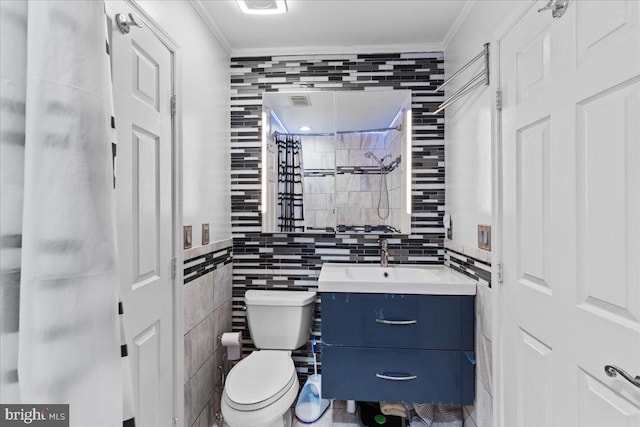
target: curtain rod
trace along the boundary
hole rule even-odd
[[[399,125],[395,127],[380,128],[368,129],[356,130],[344,131],[340,131],[334,132],[337,134],[348,134],[363,133],[382,132],[392,130],[401,131],[403,126]],[[333,136],[334,133],[284,133],[276,131],[272,134],[277,135],[304,136]]]

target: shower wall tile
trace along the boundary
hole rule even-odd
[[[322,152],[332,154],[335,148],[334,137],[315,137],[314,142],[315,152]]]
[[[349,154],[350,150],[346,149],[337,149],[336,152],[336,164],[339,165],[345,165],[349,164]]]
[[[338,179],[336,187],[341,193],[342,203],[338,204],[338,225],[385,225],[400,228],[398,213],[391,215],[391,210],[399,208],[393,208],[388,211],[387,218],[380,218],[377,209],[380,195],[382,179],[377,161],[366,156],[372,149],[378,158],[383,158],[390,155],[395,159],[392,154],[393,148],[388,146],[389,141],[401,144],[402,138],[389,137],[389,133],[400,134],[395,131],[383,134],[341,135],[339,139],[347,155],[341,155],[343,162],[338,164]],[[402,206],[398,191],[394,196],[394,184],[400,184],[396,177],[402,173],[400,168],[396,167],[385,174],[385,179],[390,203],[387,205],[385,198],[382,202],[385,206]],[[387,161],[385,165],[392,165],[392,161]]]
[[[370,192],[374,191],[378,191],[380,186],[379,175],[369,174],[361,174],[360,177],[360,185],[361,191],[366,191]],[[389,173],[388,177],[391,175]]]
[[[306,208],[310,210],[325,210],[328,206],[332,206],[333,198],[333,194],[323,193],[313,193],[305,195],[304,202],[309,205]]]
[[[231,330],[231,318],[233,267],[232,240],[228,239],[185,251],[183,268],[184,274],[184,285],[183,289],[185,333],[184,337],[185,365],[185,410],[186,426],[211,425],[219,406],[215,392],[219,376],[218,367],[222,364],[217,360],[221,355],[216,352],[219,348],[218,334]]]
[[[369,55],[307,55],[231,58],[231,151],[233,266],[233,330],[242,332],[245,355],[253,349],[242,308],[244,292],[249,289],[273,289],[316,290],[319,271],[324,262],[354,262],[380,263],[378,235],[300,234],[261,233],[260,191],[261,127],[262,93],[266,92],[320,90],[349,91],[378,90],[412,90],[413,147],[412,206],[411,233],[391,239],[389,249],[391,263],[444,263],[442,215],[444,211],[444,113],[431,114],[443,100],[443,96],[433,96],[432,92],[443,80],[444,57],[442,52],[424,52]],[[349,191],[362,191],[363,175],[337,174],[335,184],[337,189],[336,206],[349,207]],[[351,159],[367,160],[363,165],[373,166],[372,160],[364,158],[364,152],[371,150],[379,157],[385,153],[382,141],[358,140],[358,154]],[[294,352],[294,359],[301,382],[305,380],[311,364],[310,345]],[[342,135],[337,140],[336,160],[338,165],[350,165],[350,135]],[[321,307],[317,302],[314,316],[313,335],[317,338],[321,337],[320,319]],[[378,189],[365,188],[374,195]]]
[[[340,191],[340,189],[339,188],[337,193],[336,191],[335,198],[335,203],[336,201],[335,207],[337,208],[341,208],[348,207],[349,199],[349,192],[345,191]]]
[[[360,191],[358,192],[353,192],[349,194],[349,203],[348,207],[353,209],[366,208],[371,208],[372,206],[373,194],[370,192]]]
[[[314,212],[314,224],[317,226],[324,225],[328,225],[335,224],[334,213],[332,210],[318,210]]]
[[[394,218],[391,214],[391,211],[389,216],[389,220],[381,220],[378,215],[377,208],[370,208],[368,209],[361,209],[362,223],[365,224],[377,225],[378,224],[383,224],[386,222],[391,223]],[[375,203],[377,203],[377,199],[376,201]]]
[[[334,178],[331,176],[321,176],[319,177],[305,177],[305,191],[308,191],[310,193],[319,193],[334,194]]]
[[[353,174],[338,174],[336,177],[336,187],[339,191],[354,192],[358,192],[362,190],[361,181],[361,176]]]

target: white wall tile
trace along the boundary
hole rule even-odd
[[[336,187],[337,191],[347,191],[351,192],[356,191],[361,191],[361,183],[360,176],[351,174],[338,174],[336,177]]]
[[[349,192],[349,207],[355,209],[353,210],[359,209],[372,208],[372,192]]]
[[[343,149],[338,149],[340,150],[336,150],[336,165],[339,166],[348,166],[349,164],[349,150]]]
[[[349,192],[345,191],[341,191],[336,193],[336,203],[335,207],[337,208],[341,208],[348,207],[349,199]]]
[[[323,211],[315,211],[315,227],[335,227],[335,216],[332,210],[325,210]]]
[[[373,160],[366,157],[365,154],[367,150],[353,149],[349,151],[349,155],[348,166],[372,166]]]
[[[360,174],[361,184],[361,190],[364,191],[375,192],[379,191],[380,187],[380,175],[368,174]]]
[[[333,206],[333,194],[319,193],[306,194],[304,200],[305,204],[305,208],[311,211],[318,210],[325,210],[329,207]]]

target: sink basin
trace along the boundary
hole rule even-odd
[[[377,264],[354,264],[324,263],[319,278],[319,292],[383,293],[407,294],[446,295],[476,295],[476,285],[474,281],[444,265],[391,265],[387,267],[382,267]]]

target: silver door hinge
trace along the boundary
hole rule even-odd
[[[497,110],[502,110],[502,94],[501,90],[497,90],[496,92],[495,101],[495,105]]]
[[[171,116],[174,117],[176,116],[177,103],[176,96],[175,94],[171,96]]]
[[[497,263],[496,266],[496,276],[498,283],[503,283],[503,264],[501,263]]]
[[[177,259],[175,256],[172,260],[172,268],[171,266],[172,274],[172,278],[176,279],[175,278],[177,274]]]
[[[179,418],[175,417],[172,419],[173,425],[177,425],[178,421],[178,419]]]

